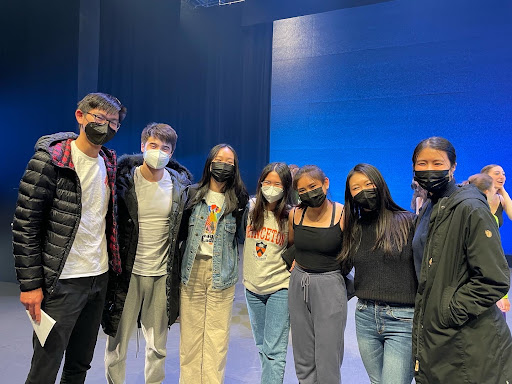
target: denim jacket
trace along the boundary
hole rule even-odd
[[[243,241],[244,230],[241,222],[237,229],[236,219],[233,213],[223,217],[224,207],[222,207],[221,214],[216,230],[213,247],[212,288],[220,290],[228,288],[236,284],[238,277],[238,243]],[[181,270],[181,279],[183,284],[187,285],[189,280],[193,264],[199,247],[206,223],[208,215],[208,206],[204,199],[193,207],[188,224],[188,234],[185,249],[183,256]]]

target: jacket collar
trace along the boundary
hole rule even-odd
[[[129,174],[133,177],[134,168],[143,164],[143,154],[135,154],[131,155],[125,154],[120,157],[118,164],[118,175],[127,175]],[[192,176],[189,170],[177,161],[174,159],[172,157],[166,167],[166,170],[182,184],[186,186],[191,184]]]

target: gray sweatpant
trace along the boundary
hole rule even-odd
[[[307,273],[296,264],[291,274],[289,289],[289,305],[293,352],[297,377],[301,384],[341,384],[341,375],[340,370],[343,358],[344,346],[344,333],[347,316],[347,297],[345,284],[342,274],[338,271],[319,273]]]
[[[167,303],[166,286],[166,276],[143,276],[132,274],[126,299],[118,329],[115,337],[108,336],[105,354],[105,366],[107,382],[111,384],[120,384],[125,382],[126,360],[126,355],[131,335],[135,329],[139,312],[141,313],[141,322],[143,334],[146,342],[145,365],[145,383],[160,383],[164,380],[165,369],[166,346],[168,331]]]

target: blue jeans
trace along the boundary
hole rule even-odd
[[[262,367],[261,384],[283,384],[289,333],[290,326],[288,307],[288,289],[282,289],[271,294],[261,295],[252,292],[246,289],[246,296],[248,311],[255,343],[258,348]]]
[[[413,377],[412,340],[412,326],[414,311],[413,307],[392,306],[382,303],[359,299],[356,305],[355,319],[357,340],[361,357],[372,384],[410,384]]]

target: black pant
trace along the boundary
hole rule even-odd
[[[33,340],[34,352],[29,373],[26,384],[41,383],[39,384],[54,383],[65,351],[66,353],[62,374],[61,383],[84,383],[87,371],[90,367],[95,347],[106,294],[108,279],[108,272],[98,276],[59,280],[55,292],[50,296],[45,295],[41,308],[51,316],[56,322],[47,339],[43,348],[34,333]]]

